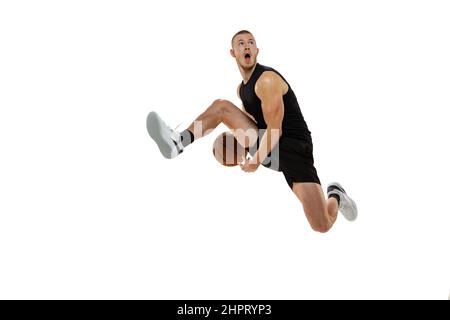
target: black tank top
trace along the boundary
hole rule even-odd
[[[284,117],[282,123],[282,136],[298,138],[308,141],[311,141],[311,134],[303,117],[296,97],[290,86],[281,74],[272,68],[257,64],[249,80],[245,85],[242,81],[239,90],[239,94],[245,109],[248,113],[254,117],[257,123],[258,129],[266,129],[267,125],[264,119],[261,106],[261,101],[255,93],[255,84],[264,71],[272,71],[278,74],[288,85],[288,92],[283,96],[284,108]]]

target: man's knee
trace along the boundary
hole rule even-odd
[[[321,233],[325,233],[329,231],[332,228],[326,224],[322,224],[318,223],[320,224],[311,224],[312,229],[317,232]]]
[[[310,222],[310,225],[313,230],[320,233],[324,233],[328,232],[331,228],[332,225],[325,219],[312,219],[308,222]]]
[[[226,114],[230,109],[233,105],[230,101],[223,99],[216,99],[212,104],[210,108],[211,108],[220,115],[222,116]]]

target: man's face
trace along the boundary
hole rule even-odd
[[[245,69],[252,69],[257,61],[257,57],[259,50],[256,45],[256,42],[252,34],[240,34],[233,39],[233,47],[230,51],[231,55],[235,58],[238,65]]]

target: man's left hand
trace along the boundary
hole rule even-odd
[[[254,159],[244,159],[243,163],[241,163],[239,164],[242,170],[246,172],[255,172],[258,168],[260,164],[259,162]]]

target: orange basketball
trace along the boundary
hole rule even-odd
[[[239,144],[234,135],[230,132],[222,132],[215,140],[213,146],[213,153],[217,161],[221,164],[225,166],[236,166],[242,161],[243,157],[247,155],[247,150]]]

